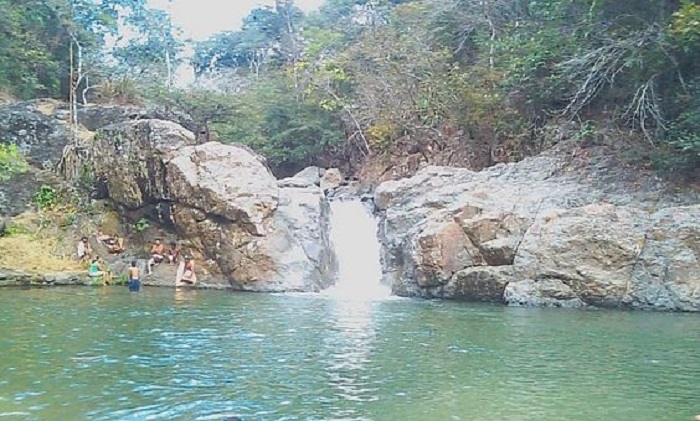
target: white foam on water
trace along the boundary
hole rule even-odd
[[[377,235],[377,221],[360,200],[336,200],[331,202],[331,213],[330,217],[331,229],[331,241],[335,251],[339,267],[339,272],[336,285],[324,291],[324,294],[344,299],[361,300],[379,300],[389,298],[391,294],[390,287],[381,284],[382,273],[380,261],[380,247]]]

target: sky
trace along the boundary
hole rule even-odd
[[[207,38],[215,33],[228,30],[235,30],[240,28],[243,19],[253,8],[257,6],[274,4],[274,0],[171,0],[150,0],[151,6],[169,11],[175,23],[184,29],[185,36],[199,41]],[[317,9],[325,0],[295,0],[296,6],[307,12]]]

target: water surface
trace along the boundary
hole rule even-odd
[[[219,420],[228,415],[239,415],[245,420],[586,420],[688,420],[700,412],[700,319],[697,315],[505,308],[496,306],[403,300],[361,301],[337,297],[240,294],[210,291],[179,292],[149,288],[131,295],[124,288],[0,290],[0,420]]]

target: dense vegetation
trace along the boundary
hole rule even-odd
[[[166,15],[149,9],[139,0],[115,0],[90,9],[87,0],[20,1],[0,0],[0,85],[16,96],[67,95],[61,83],[70,67],[67,53],[71,38],[80,37],[94,64],[95,57],[109,53],[115,68],[143,69],[138,72],[109,71],[95,67],[102,95],[147,99],[190,112],[206,130],[214,129],[221,140],[243,142],[263,152],[275,166],[291,170],[327,158],[388,153],[407,142],[422,152],[462,145],[487,150],[488,160],[473,166],[487,165],[496,160],[514,160],[543,149],[561,127],[573,127],[579,140],[605,129],[636,140],[646,160],[668,169],[694,169],[700,162],[700,4],[688,0],[327,0],[319,11],[306,16],[289,0],[277,0],[274,7],[256,8],[247,16],[240,31],[224,32],[196,45],[193,65],[201,83],[182,92],[171,87],[170,70],[181,46]],[[121,15],[143,36],[109,52],[104,38],[116,30]],[[72,20],[65,14],[51,4],[73,4]],[[77,25],[77,18],[90,23]],[[129,13],[113,14],[119,8]]]
[[[177,32],[164,12],[147,8],[147,0],[0,0],[0,92],[7,96],[21,98],[51,97],[68,99],[72,92],[85,102],[90,91],[98,87],[110,91],[126,78],[139,77],[141,81],[153,82],[153,76],[159,76],[158,81],[167,83],[168,66],[172,66],[182,43],[176,39]],[[172,56],[173,63],[167,63]],[[132,34],[125,38],[124,33]]]

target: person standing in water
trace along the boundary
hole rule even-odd
[[[140,276],[139,269],[136,261],[132,261],[128,273],[129,282],[128,285],[129,291],[134,292],[138,292],[140,289]]]

